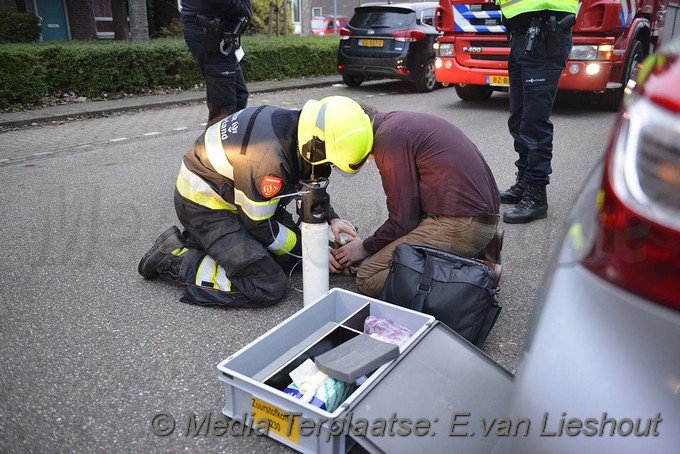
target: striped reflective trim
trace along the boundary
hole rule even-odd
[[[267,246],[267,249],[274,254],[278,256],[282,255],[291,251],[295,246],[297,242],[297,238],[294,232],[283,225],[281,223],[277,222],[279,229],[277,236],[272,243]]]
[[[460,32],[496,33],[506,33],[505,25],[476,25],[472,24],[472,19],[494,19],[499,20],[501,16],[501,11],[470,11],[470,5],[454,5],[453,14],[454,12],[454,21],[455,31]]]
[[[278,199],[261,202],[256,202],[250,199],[240,190],[234,189],[234,199],[236,204],[241,206],[244,213],[251,219],[255,221],[258,221],[267,219],[274,215],[278,205]]]
[[[218,210],[228,210],[233,212],[237,212],[237,208],[223,199],[202,179],[190,171],[182,161],[179,174],[176,182],[176,186],[180,194],[183,197],[193,202],[211,209]]]
[[[223,148],[220,132],[220,126],[224,122],[219,122],[208,128],[204,136],[205,146],[208,159],[215,171],[231,180],[234,179],[233,173],[233,168],[226,155]]]
[[[212,258],[206,255],[201,262],[196,275],[195,284],[199,286],[205,286],[224,291],[231,291],[231,283],[226,274],[226,270]]]

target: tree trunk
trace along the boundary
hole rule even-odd
[[[126,40],[128,36],[127,13],[126,0],[111,0],[111,6],[114,31],[114,40]]]
[[[129,0],[130,29],[133,43],[139,43],[149,41],[149,35],[147,14],[146,1],[144,0]]]

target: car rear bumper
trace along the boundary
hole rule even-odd
[[[637,453],[644,452],[664,453],[677,452],[680,441],[680,374],[680,313],[642,299],[624,291],[597,277],[579,265],[556,266],[542,299],[535,310],[533,334],[525,350],[522,363],[517,373],[510,418],[526,418],[530,423],[528,436],[511,437],[507,452],[518,453],[550,452],[555,453],[596,452]]]

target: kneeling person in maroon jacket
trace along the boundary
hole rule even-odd
[[[466,257],[476,257],[490,242],[495,235],[499,218],[499,191],[492,173],[479,150],[460,129],[440,117],[428,114],[402,111],[398,112],[378,112],[370,106],[362,106],[371,119],[374,135],[372,155],[379,170],[386,197],[389,218],[367,239],[356,238],[334,252],[335,259],[342,265],[355,264],[364,259],[357,271],[357,286],[360,292],[372,297],[379,296],[390,269],[394,248],[402,243],[430,246]]]

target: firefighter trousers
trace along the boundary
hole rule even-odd
[[[247,232],[236,214],[223,210],[213,210],[199,205],[185,199],[175,190],[175,206],[178,217],[185,230],[189,251],[185,253],[179,272],[179,279],[186,287],[186,294],[181,301],[199,304],[217,304],[232,307],[264,307],[280,302],[287,292],[287,277],[282,267],[290,268],[298,260],[289,256],[273,257],[264,246]]]

